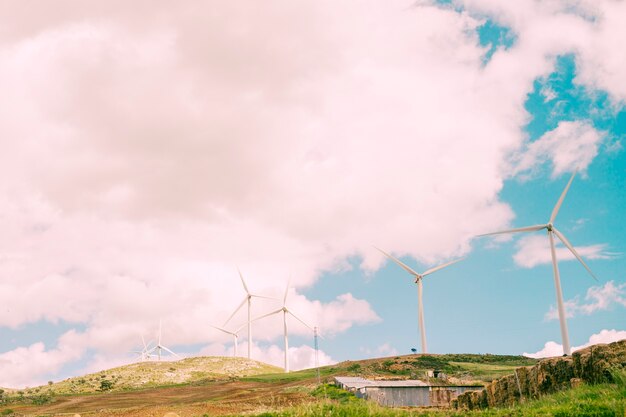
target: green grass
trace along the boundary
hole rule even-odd
[[[460,374],[462,370],[472,375],[476,379],[484,381],[490,381],[508,375],[513,374],[514,370],[520,366],[485,363],[486,364],[463,362],[449,362],[458,369],[457,374]]]
[[[257,417],[324,417],[328,416],[343,417],[359,417],[363,416],[382,417],[411,417],[415,416],[434,417],[535,417],[545,416],[564,417],[626,417],[626,372],[622,371],[618,376],[616,384],[583,385],[573,389],[546,396],[538,400],[524,402],[511,407],[471,411],[450,410],[406,409],[397,409],[381,407],[371,402],[359,399],[348,393],[343,394],[336,388],[327,386],[316,389],[312,394],[321,400],[302,406],[257,414]]]
[[[317,378],[317,373],[316,369],[307,369],[288,373],[277,373],[263,374],[247,377],[240,378],[241,381],[260,382],[277,383],[286,382],[284,383],[294,382]],[[337,374],[337,369],[332,367],[324,367],[320,369],[320,377],[325,378]]]

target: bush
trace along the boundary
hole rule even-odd
[[[357,372],[361,370],[361,365],[357,363],[356,363],[349,365],[347,368],[348,371],[353,372]]]
[[[345,403],[359,400],[353,393],[342,389],[332,384],[324,384],[319,386],[314,390],[310,393],[315,397],[319,397],[326,398],[337,401],[341,403]]]
[[[100,390],[102,391],[106,391],[112,389],[114,384],[113,382],[109,380],[103,379],[100,383]]]

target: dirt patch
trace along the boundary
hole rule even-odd
[[[314,400],[305,392],[294,388],[294,383],[267,383],[236,381],[224,382],[220,381],[196,386],[181,386],[75,396],[60,396],[52,403],[40,406],[32,406],[12,407],[16,412],[26,416],[57,416],[77,413],[84,417],[93,415],[131,417],[161,417],[168,412],[175,412],[181,417],[190,417],[204,414],[215,415],[232,414],[279,408],[308,402]],[[297,386],[302,386],[302,382],[298,382]]]

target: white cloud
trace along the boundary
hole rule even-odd
[[[583,349],[589,346],[599,344],[606,344],[626,339],[626,331],[608,330],[604,329],[597,333],[590,336],[589,341],[583,345],[572,348],[572,352]],[[550,340],[544,346],[544,348],[537,352],[533,353],[528,353],[524,352],[523,356],[534,358],[541,358],[562,356],[563,352],[562,345]]]
[[[577,80],[606,88],[617,101],[625,96],[621,48],[622,4],[589,3],[575,12],[599,17],[594,23],[563,11],[563,3],[466,1],[467,13],[404,1],[370,3],[317,1],[295,5],[279,0],[243,6],[234,2],[189,3],[173,9],[168,2],[134,3],[112,1],[87,7],[80,0],[38,4],[38,14],[22,2],[2,2],[0,45],[0,170],[0,215],[3,239],[0,243],[1,303],[9,312],[0,316],[0,325],[14,328],[41,320],[80,323],[87,329],[76,337],[82,348],[110,358],[138,343],[140,332],[154,334],[161,316],[168,346],[229,342],[227,337],[213,333],[208,324],[221,324],[243,296],[234,265],[239,264],[255,291],[280,297],[290,273],[296,289],[289,306],[330,335],[379,318],[367,302],[344,293],[328,304],[297,295],[297,291],[315,283],[321,272],[344,269],[346,257],[361,257],[363,269],[378,269],[383,259],[371,243],[428,263],[469,252],[469,236],[507,224],[514,214],[497,196],[513,169],[504,162],[523,145],[522,128],[529,118],[523,106],[534,80],[552,71],[555,55],[575,51],[583,69]],[[512,27],[518,38],[514,47],[496,52],[486,67],[474,28],[490,14]],[[568,124],[556,131],[548,149],[566,149],[554,168],[566,170],[575,158],[592,158],[594,132],[569,124],[576,147],[565,147]],[[281,337],[280,326],[269,320],[257,324],[263,342]],[[254,311],[261,314],[274,305],[257,304]],[[292,324],[294,334],[306,334],[305,327]]]
[[[595,286],[588,289],[585,297],[585,301],[581,301],[579,297],[565,301],[564,304],[567,317],[573,317],[577,315],[590,315],[597,311],[602,311],[607,310],[616,305],[626,307],[626,283],[616,285],[613,281],[609,281],[601,286]],[[552,305],[549,311],[545,315],[545,320],[554,320],[558,319],[558,311]]]
[[[551,252],[548,237],[544,233],[525,236],[519,240],[516,246],[517,249],[513,257],[516,264],[525,268],[532,268],[538,265],[545,264],[551,264]],[[574,247],[583,259],[611,259],[618,254],[607,251],[607,244],[596,244],[594,245]],[[576,259],[569,249],[559,244],[557,239],[556,254],[558,262],[572,260]]]
[[[27,347],[19,347],[8,352],[0,353],[0,367],[2,371],[0,375],[0,386],[5,387],[22,387],[29,386],[31,387],[46,384],[45,378],[54,379],[50,377],[60,370],[62,366],[72,361],[80,359],[85,351],[82,348],[73,344],[73,340],[75,336],[74,331],[70,331],[60,337],[56,348],[46,350],[46,346],[40,342],[34,343]]]
[[[397,349],[388,342],[386,342],[373,349],[369,347],[361,346],[359,349],[362,353],[368,356],[373,355],[377,357],[391,356],[395,356],[399,354]]]
[[[557,128],[544,134],[541,138],[529,144],[526,150],[518,156],[519,160],[516,167],[516,173],[532,169],[547,160],[551,160],[553,165],[552,177],[555,178],[564,173],[576,170],[585,170],[597,154],[599,144],[602,140],[604,135],[586,123],[578,121],[563,121],[558,124]]]

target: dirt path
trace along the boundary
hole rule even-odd
[[[311,399],[306,393],[293,389],[292,384],[286,383],[268,383],[231,381],[229,382],[216,382],[205,385],[158,388],[124,392],[114,392],[91,395],[57,397],[54,402],[40,406],[11,407],[17,412],[26,416],[50,416],[78,414],[129,417],[162,417],[167,411],[174,411],[182,417],[201,416],[205,413],[213,416],[279,407],[307,402]],[[302,385],[301,381],[296,385]]]

